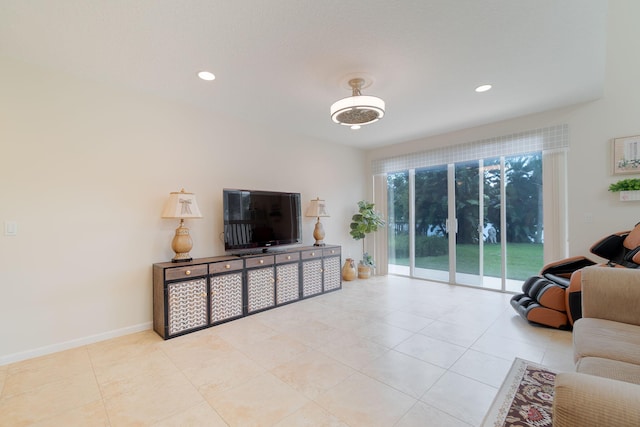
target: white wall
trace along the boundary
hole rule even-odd
[[[147,95],[95,84],[2,58],[0,69],[0,227],[4,221],[17,221],[18,236],[8,238],[0,229],[0,364],[150,327],[152,318],[152,263],[170,260],[173,254],[169,246],[178,222],[159,218],[168,193],[183,188],[196,194],[204,219],[186,221],[194,240],[193,257],[222,255],[222,188],[228,187],[302,192],[303,211],[313,197],[325,197],[332,217],[323,219],[327,242],[343,245],[344,256],[360,256],[360,244],[348,236],[349,219],[357,209],[356,202],[365,197],[366,181],[362,151],[296,135],[285,134]],[[303,218],[304,244],[312,244],[315,218]]]
[[[569,125],[570,150],[568,156],[569,255],[587,255],[596,260],[600,259],[589,254],[589,247],[600,238],[614,232],[631,229],[640,219],[640,202],[619,202],[618,195],[607,191],[609,185],[621,178],[638,177],[638,175],[612,176],[611,171],[611,142],[613,138],[640,134],[640,85],[637,80],[640,75],[640,38],[637,34],[636,22],[640,14],[640,2],[632,0],[609,1],[606,80],[604,94],[601,99],[585,104],[436,136],[373,150],[367,153],[368,160],[410,153],[447,145],[458,144],[565,123]],[[535,84],[535,82],[523,82],[523,84]]]

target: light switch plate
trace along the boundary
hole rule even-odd
[[[5,221],[4,224],[4,235],[7,236],[16,236],[17,234],[17,222],[13,221]]]

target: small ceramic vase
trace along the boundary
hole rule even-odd
[[[348,281],[354,280],[356,277],[356,272],[355,267],[354,260],[350,258],[347,258],[342,269],[342,276],[343,280]]]

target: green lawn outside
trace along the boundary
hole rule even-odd
[[[539,273],[543,265],[543,244],[523,243],[508,243],[507,248],[507,279],[524,280]],[[458,244],[457,249],[457,271],[463,273],[478,274],[479,268],[479,246],[470,244]],[[501,277],[500,244],[485,244],[484,249],[484,276]],[[427,268],[448,271],[449,255],[442,256],[424,257],[416,258],[416,268]],[[394,261],[388,261],[393,264],[407,266],[409,265],[408,258],[398,258]]]

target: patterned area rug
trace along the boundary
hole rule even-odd
[[[482,427],[541,427],[552,426],[552,407],[554,388],[554,384],[556,373],[550,369],[516,357],[510,370],[483,421]]]

